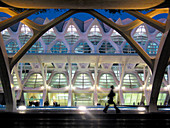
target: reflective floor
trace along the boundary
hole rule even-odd
[[[64,107],[54,108],[50,107],[44,108],[38,107],[36,108],[26,108],[26,110],[17,110],[17,112],[13,113],[6,112],[3,110],[0,111],[0,118],[1,126],[6,125],[4,126],[20,128],[31,127],[45,128],[48,127],[59,127],[63,128],[68,127],[82,127],[86,128],[88,127],[95,128],[99,127],[106,128],[112,127],[117,128],[122,128],[130,127],[130,128],[134,127],[138,128],[142,127],[146,128],[147,127],[158,127],[165,128],[165,127],[169,128],[170,126],[170,112],[167,107],[164,111],[162,107],[157,113],[148,113],[145,109],[137,107],[136,108],[132,107],[119,107],[122,113],[118,114],[117,115],[113,107],[109,108],[108,112],[107,114],[103,113],[103,107],[91,107],[87,108],[83,107],[70,107],[72,108]]]

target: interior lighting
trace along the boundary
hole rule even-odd
[[[97,89],[101,89],[101,87],[97,87]]]
[[[69,86],[64,87],[67,89],[69,89]]]
[[[21,111],[26,110],[26,106],[22,105],[23,106],[19,106],[18,109],[19,110],[23,110]]]
[[[44,89],[44,86],[41,86],[41,89]]]
[[[91,87],[92,91],[94,88],[95,87]]]
[[[48,86],[48,89],[51,89],[51,86]]]
[[[137,110],[140,111],[145,111],[147,109],[144,107],[138,107]]]
[[[19,86],[16,86],[16,89],[19,89]]]
[[[73,90],[75,90],[75,87],[72,87]]]
[[[82,111],[85,111],[87,108],[84,106],[79,106],[78,109]]]

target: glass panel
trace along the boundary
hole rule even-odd
[[[109,42],[103,42],[100,48],[99,49],[99,53],[115,53],[116,50],[114,48]]]
[[[12,40],[6,45],[6,49],[7,53],[16,53],[19,49],[18,43],[16,41]]]
[[[39,41],[35,43],[34,44],[29,50],[28,53],[43,53],[44,51],[44,50],[40,42]]]
[[[40,106],[44,105],[42,103],[42,99],[43,93],[24,93],[24,97],[26,106],[30,106],[30,103],[28,102],[32,102],[36,103],[37,102],[39,107],[40,104]]]
[[[93,25],[88,35],[89,42],[90,40],[93,45],[97,45],[100,41],[102,38],[102,33],[101,35],[100,30],[98,26],[97,25]]]
[[[74,84],[75,87],[83,88],[87,88],[92,87],[92,84],[90,78],[87,74],[79,74],[76,79],[75,83]]]
[[[158,105],[164,105],[165,104],[166,96],[167,98],[167,93],[159,93],[157,104]]]
[[[62,106],[67,106],[68,102],[68,93],[48,93],[49,102],[49,106],[50,104],[51,106],[55,104],[53,103],[57,103],[57,105]]]
[[[93,94],[89,93],[73,93],[73,105],[76,106],[93,106]]]
[[[158,33],[156,36],[156,38],[160,44],[160,42],[162,37],[162,33]]]
[[[51,29],[49,29],[46,33],[41,36],[43,37],[41,37],[45,44],[48,45],[57,38],[56,37],[56,36],[52,27]]]
[[[67,53],[67,49],[63,42],[59,41],[57,41],[53,47],[51,49],[51,53]]]
[[[29,27],[24,24],[21,26],[21,32],[19,36],[19,39],[22,45],[24,45],[33,35]]]
[[[79,36],[77,32],[77,30],[74,25],[69,25],[68,30],[67,28],[67,33],[65,34],[65,38],[67,42],[68,43],[70,44],[68,45],[73,45],[74,43],[78,41]]]
[[[150,42],[147,47],[147,53],[150,54],[157,54],[158,47],[159,47],[156,43],[152,42]]]
[[[103,106],[105,106],[108,102],[108,98],[109,100],[108,96],[109,92],[107,93],[98,93],[98,103],[99,103]],[[117,104],[118,100],[118,93],[114,93],[116,94],[114,97],[113,101]]]
[[[140,85],[135,75],[131,74],[126,74],[124,77],[123,82],[123,86],[129,88],[138,88]]]
[[[123,93],[124,101],[124,105],[139,105],[141,102],[142,97],[142,93]]]
[[[99,87],[106,88],[110,88],[111,85],[117,86],[114,80],[112,75],[110,74],[102,74],[100,77],[99,83]]]
[[[126,41],[126,43],[123,49],[123,53],[136,53],[136,52]]]
[[[43,80],[42,75],[38,73],[33,73],[35,74],[31,74],[31,75],[27,81],[24,86],[27,87],[35,88],[43,86]]]
[[[66,74],[58,74],[58,73],[54,75],[50,83],[50,86],[54,88],[62,88],[67,86],[68,85],[66,76],[64,75]]]
[[[121,45],[123,43],[124,39],[117,31],[113,30],[113,32],[111,36],[112,41],[118,45]]]
[[[79,43],[77,47],[75,49],[75,53],[91,53],[91,48],[89,46],[86,42],[82,42],[80,43]]]
[[[139,43],[141,46],[145,46],[146,43],[148,39],[147,37],[146,30],[144,26],[145,25],[142,25],[138,27],[133,37],[135,41]]]
[[[1,32],[4,42],[8,40],[9,38],[10,40],[10,35],[7,29],[6,29]]]

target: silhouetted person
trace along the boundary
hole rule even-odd
[[[106,106],[105,107],[103,111],[105,113],[107,113],[108,107],[109,109],[110,104],[114,104],[114,107],[116,111],[116,113],[120,113],[120,111],[117,107],[114,101],[113,102],[113,98],[115,95],[114,90],[113,92],[114,86],[112,84],[111,89],[111,90],[109,94],[108,93],[109,100],[108,101],[108,105]]]

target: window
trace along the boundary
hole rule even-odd
[[[147,47],[147,53],[150,54],[157,54],[158,47],[159,47],[156,43],[152,42],[149,42],[148,46]]]
[[[89,46],[86,42],[82,42],[80,43],[79,43],[77,47],[75,49],[75,53],[91,53],[91,48]]]
[[[103,42],[100,48],[99,49],[99,53],[115,53],[115,50],[113,46],[108,42]]]
[[[46,33],[42,35],[42,39],[46,45],[48,45],[57,38],[56,37],[56,36],[52,27],[51,29],[49,29]]]
[[[19,39],[22,45],[24,45],[33,35],[29,27],[24,24],[22,24],[21,28],[21,32],[19,36]]]
[[[4,42],[8,40],[9,38],[10,40],[10,35],[7,29],[5,29],[1,32]]]
[[[69,45],[73,45],[74,43],[78,41],[79,36],[77,32],[77,30],[74,25],[69,25],[68,30],[67,28],[67,33],[65,34],[65,38],[67,42]]]
[[[88,35],[89,42],[90,40],[93,45],[97,45],[100,41],[102,38],[102,33],[101,35],[100,30],[98,26],[97,25],[93,25]]]
[[[93,94],[89,93],[73,93],[73,105],[76,106],[93,106]]]
[[[165,104],[166,96],[167,98],[167,93],[159,93],[157,104],[158,105],[164,105]]]
[[[115,74],[118,80],[120,80],[120,73],[122,68],[120,64],[113,64],[111,68],[112,70]]]
[[[124,100],[124,104],[127,105],[138,105],[139,104],[140,105],[142,97],[142,93],[123,93]]]
[[[158,33],[156,36],[156,38],[160,44],[160,42],[162,37],[162,33]]]
[[[111,36],[112,41],[116,43],[117,45],[121,45],[123,43],[124,39],[116,30],[113,30],[113,32]]]
[[[140,44],[142,46],[144,46],[146,43],[148,39],[147,36],[146,31],[144,25],[142,25],[138,27],[133,37],[134,37],[134,40]]]
[[[24,86],[27,87],[35,88],[43,86],[43,79],[41,74],[39,73],[33,73],[35,74],[31,74],[31,75],[28,79]]]
[[[28,53],[43,53],[44,51],[44,50],[40,42],[38,41],[39,42],[35,42],[33,46],[29,49]]]
[[[111,85],[117,86],[114,80],[112,75],[110,74],[102,74],[100,77],[99,83],[99,87],[106,88],[110,88]]]
[[[65,74],[60,73],[62,74],[60,74],[59,73],[55,74],[52,78],[51,83],[50,81],[50,86],[54,88],[62,88],[67,86],[68,85],[66,76],[65,75]]]
[[[136,52],[126,41],[126,43],[123,49],[123,53],[136,53]]]
[[[6,49],[7,53],[16,53],[19,49],[18,43],[16,41],[12,40],[6,45]]]
[[[87,74],[79,74],[76,79],[76,80],[74,84],[75,87],[82,88],[87,88],[92,87],[92,84],[90,78]]]
[[[105,105],[108,101],[108,93],[98,93],[98,104],[99,102],[102,106],[106,106]],[[117,105],[118,101],[118,93],[115,93],[115,96],[112,98],[114,98],[113,100]]]
[[[133,74],[126,74],[124,77],[123,82],[123,86],[129,88],[136,88],[140,87],[140,85],[135,75]]]
[[[50,49],[51,51],[51,53],[67,53],[67,49],[63,42],[60,41],[56,41],[55,45]]]
[[[67,106],[68,102],[68,93],[48,93],[49,101],[49,105],[51,105],[52,107],[53,103],[58,102],[56,103],[61,105],[59,106]]]

